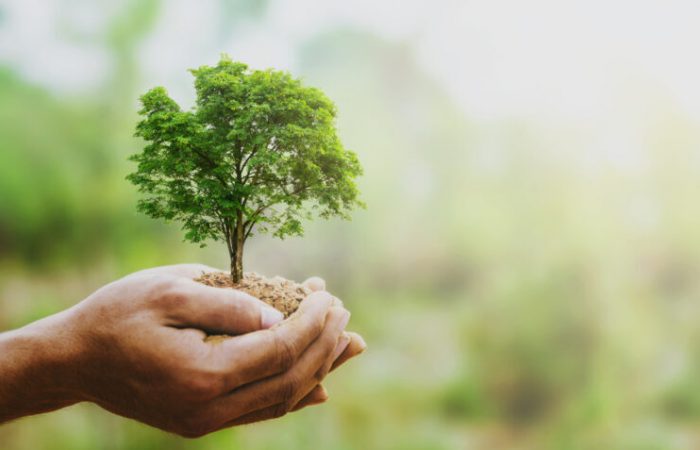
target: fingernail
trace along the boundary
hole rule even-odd
[[[351,339],[347,336],[343,335],[342,334],[333,353],[331,360],[335,361],[345,350],[349,344],[350,340]]]
[[[363,337],[358,334],[355,334],[356,338],[363,352],[365,349],[366,351],[367,345]]]
[[[269,328],[276,324],[280,322],[284,319],[284,315],[279,311],[275,309],[271,308],[264,307],[262,309],[261,320],[262,324],[261,324],[264,329]]]

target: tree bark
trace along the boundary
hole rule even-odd
[[[237,217],[233,235],[231,236],[230,253],[230,262],[231,278],[234,283],[237,283],[241,281],[243,277],[243,250],[245,239],[243,218],[242,211],[238,211]]]

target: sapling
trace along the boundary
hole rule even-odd
[[[247,240],[256,233],[269,233],[280,238],[303,234],[302,220],[311,218],[314,214],[325,218],[336,216],[347,219],[352,208],[363,206],[354,180],[363,172],[355,153],[345,148],[337,135],[335,106],[321,90],[305,85],[287,72],[275,70],[252,70],[224,55],[216,66],[204,66],[192,70],[196,92],[196,105],[190,110],[183,110],[162,87],[153,88],[142,96],[136,135],[146,141],[143,150],[129,158],[138,164],[136,170],[127,177],[144,195],[138,202],[138,210],[154,218],[180,221],[187,240],[204,246],[208,240],[225,242],[229,253],[231,281],[235,284],[242,281],[244,247]]]

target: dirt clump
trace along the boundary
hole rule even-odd
[[[277,276],[273,278],[268,278],[253,272],[244,274],[243,279],[238,283],[233,283],[229,273],[223,272],[202,273],[202,275],[194,280],[205,285],[214,287],[236,289],[247,293],[257,298],[278,310],[284,314],[285,319],[297,310],[302,300],[312,293],[310,289],[293,281]],[[210,335],[205,338],[205,342],[218,343],[230,337],[226,335]]]
[[[310,289],[293,281],[277,276],[273,278],[268,278],[253,272],[245,273],[243,279],[238,283],[233,283],[229,273],[220,272],[205,273],[194,280],[198,282],[213,287],[237,289],[261,300],[283,313],[286,318],[297,310],[302,300],[312,293]]]

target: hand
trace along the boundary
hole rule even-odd
[[[291,410],[319,402],[317,386],[332,367],[347,359],[349,344],[342,335],[350,314],[340,306],[334,306],[334,298],[321,290],[305,299],[298,311],[287,320],[269,328],[280,317],[265,304],[239,291],[212,288],[192,281],[206,266],[184,265],[147,270],[133,274],[104,287],[73,308],[19,330],[0,335],[0,353],[10,357],[0,359],[0,374],[5,378],[0,393],[0,421],[57,408],[81,401],[92,401],[110,411],[184,436],[195,437],[229,426],[281,416]],[[228,334],[236,336],[216,344],[203,342],[206,334]]]
[[[331,372],[350,359],[364,352],[367,346],[364,340],[359,334],[352,332],[344,332],[339,347],[346,347],[335,360],[331,368]],[[303,399],[291,411],[296,411],[307,406],[315,405],[323,403],[327,401],[329,397],[327,392],[323,386],[319,384]],[[302,284],[314,292],[325,291],[326,287],[325,281],[318,277],[311,277]]]

